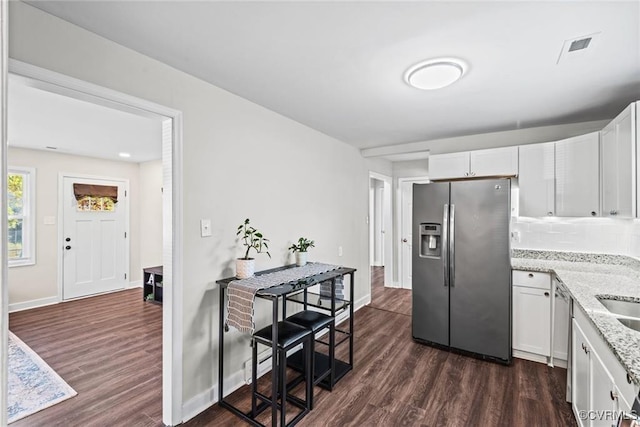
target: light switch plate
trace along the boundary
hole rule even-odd
[[[212,235],[211,226],[211,220],[209,219],[201,219],[200,223],[201,229],[201,237],[208,237]]]

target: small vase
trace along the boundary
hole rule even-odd
[[[295,252],[296,261],[296,265],[298,266],[302,266],[306,265],[307,261],[307,252],[303,252],[297,251],[299,252]]]
[[[236,278],[243,279],[248,278],[253,276],[255,272],[255,259],[252,258],[248,259],[236,259]]]

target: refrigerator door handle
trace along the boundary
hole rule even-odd
[[[455,205],[451,203],[450,210],[450,214],[449,243],[448,251],[449,275],[449,281],[450,287],[455,287]]]
[[[442,235],[442,246],[441,244],[442,254],[443,273],[444,285],[445,287],[449,286],[449,276],[448,241],[449,219],[449,204],[444,204],[443,216]]]

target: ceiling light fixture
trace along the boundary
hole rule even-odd
[[[130,153],[122,152],[121,153],[120,151],[119,156],[123,158],[127,158],[131,157]]]
[[[406,72],[404,76],[406,83],[416,88],[426,90],[432,90],[446,87],[452,84],[461,78],[465,73],[468,67],[466,63],[458,59],[450,58],[438,58],[421,62],[409,68]]]

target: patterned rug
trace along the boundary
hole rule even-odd
[[[78,394],[66,382],[29,347],[11,332],[9,332],[8,361],[8,423],[13,422],[72,397]]]

